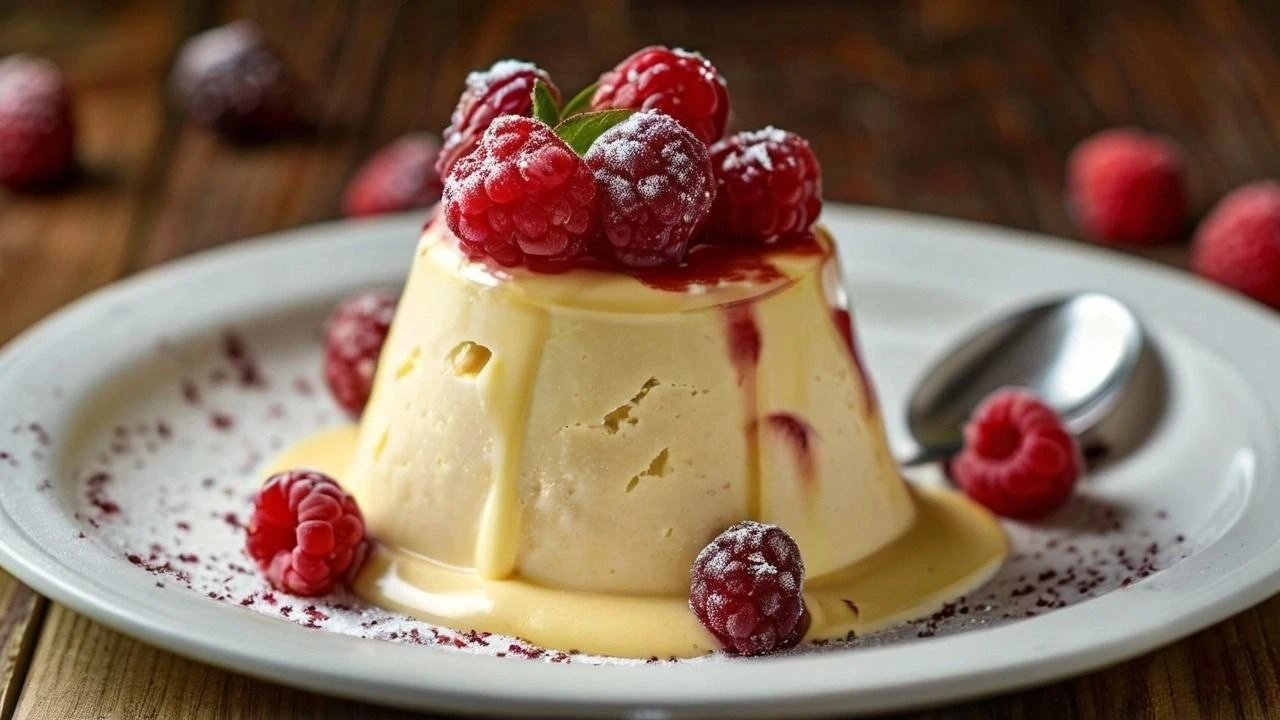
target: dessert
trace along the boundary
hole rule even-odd
[[[525,115],[493,117],[448,168],[442,207],[423,231],[360,424],[305,441],[278,462],[281,468],[308,467],[333,475],[357,501],[375,548],[353,587],[366,600],[446,626],[519,636],[547,648],[629,657],[692,657],[722,648],[747,654],[870,631],[932,612],[995,573],[1008,548],[992,514],[957,493],[908,486],[888,450],[875,393],[861,363],[832,236],[816,222],[821,175],[807,142],[773,128],[734,137],[713,148],[724,125],[697,123],[702,135],[657,110],[627,108],[632,99],[588,113],[566,114],[536,69],[521,63],[505,76],[532,88]],[[796,582],[769,579],[752,594],[729,575],[705,575],[729,562],[704,559],[761,542],[772,543],[753,578],[785,569]],[[688,61],[692,54],[648,48],[645,62]],[[474,105],[495,83],[470,82],[460,107]],[[744,528],[708,546],[722,531],[748,521]],[[719,185],[733,188],[714,210]],[[475,113],[459,112],[453,122],[467,125]]]

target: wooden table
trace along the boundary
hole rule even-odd
[[[787,3],[785,13],[764,2],[703,2],[696,11],[670,2],[458,2],[274,0],[181,3],[30,0],[0,5],[0,54],[23,50],[51,56],[67,71],[77,96],[86,180],[66,193],[0,198],[0,342],[63,304],[105,283],[179,255],[271,230],[335,217],[343,184],[366,154],[406,130],[444,126],[466,71],[505,56],[527,57],[550,69],[567,91],[584,85],[629,51],[652,42],[698,48],[729,77],[739,127],[781,124],[810,138],[823,161],[828,198],[955,216],[1073,236],[1061,199],[1061,168],[1072,143],[1094,129],[1127,122],[1150,126],[1178,138],[1186,149],[1196,211],[1239,182],[1280,173],[1280,2],[1220,0],[1178,3],[1081,2],[1050,10],[1019,2]],[[30,718],[403,717],[397,713],[263,683],[154,650],[49,602],[0,572],[0,716]],[[1162,650],[1080,679],[913,717],[1265,717],[1280,704],[1280,598]],[[246,149],[227,147],[165,110],[163,82],[176,45],[190,32],[237,17],[256,18],[304,78],[311,79],[327,128],[321,137]],[[1177,244],[1145,253],[1160,261],[1182,265],[1186,247]]]

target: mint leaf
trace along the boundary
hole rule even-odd
[[[588,107],[600,83],[596,82],[585,88],[572,98],[562,109],[562,117],[566,118],[577,113],[581,112]]]
[[[555,127],[556,134],[575,150],[577,154],[584,155],[598,137],[608,130],[629,118],[636,111],[629,109],[615,109],[602,111],[580,113],[564,120]]]
[[[540,121],[553,128],[560,122],[560,113],[555,99],[546,84],[539,78],[534,84],[532,92],[532,114],[533,118]]]

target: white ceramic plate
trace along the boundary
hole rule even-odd
[[[1065,290],[1098,289],[1126,299],[1148,323],[1169,367],[1171,394],[1167,418],[1139,453],[1089,479],[1074,504],[1041,527],[1009,526],[1018,554],[988,591],[938,618],[845,647],[763,659],[620,665],[531,661],[353,637],[352,626],[298,605],[288,619],[261,593],[255,576],[238,571],[239,540],[230,508],[243,509],[265,459],[277,448],[340,417],[318,385],[316,329],[333,301],[350,290],[398,283],[408,267],[420,217],[306,227],[182,260],[95,293],[60,312],[10,345],[0,358],[0,563],[17,577],[60,603],[140,639],[193,658],[292,685],[394,705],[504,713],[611,714],[650,718],[691,715],[753,716],[886,710],[955,700],[1052,680],[1136,655],[1225,618],[1280,589],[1280,467],[1277,463],[1280,323],[1274,315],[1180,273],[1104,252],[992,227],[829,205],[825,219],[841,242],[861,332],[894,437],[901,440],[900,402],[914,375],[946,341],[994,310]],[[248,349],[248,360],[225,342],[228,328]],[[225,593],[208,587],[228,567]]]

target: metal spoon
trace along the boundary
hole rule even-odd
[[[955,455],[963,445],[963,424],[982,399],[996,389],[1015,385],[1031,390],[1062,415],[1090,460],[1113,459],[1132,449],[1143,440],[1162,415],[1165,399],[1164,368],[1136,316],[1120,300],[1098,293],[1083,293],[1060,298],[999,318],[963,340],[923,375],[910,397],[907,409],[907,427],[918,446],[901,460],[904,467],[942,460]]]

